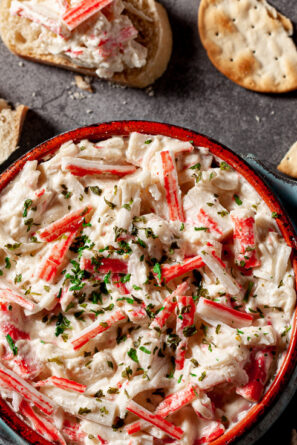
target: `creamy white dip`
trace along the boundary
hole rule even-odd
[[[224,162],[214,158],[207,149],[166,137],[133,133],[128,137],[114,137],[95,143],[87,141],[64,143],[52,158],[40,163],[31,160],[0,195],[0,238],[1,242],[0,383],[1,396],[32,426],[36,426],[35,415],[44,426],[39,431],[51,441],[88,444],[107,443],[118,445],[167,443],[170,436],[185,445],[208,442],[222,434],[245,416],[247,412],[262,396],[279,368],[288,345],[292,316],[296,299],[290,249],[279,232],[274,214],[245,179]],[[12,385],[11,379],[18,381],[18,386]],[[42,397],[42,407],[35,397]]]
[[[31,26],[40,30],[36,47],[39,54],[47,53],[57,56],[61,56],[78,66],[96,70],[97,77],[110,78],[115,74],[129,68],[141,68],[146,64],[147,56],[147,50],[144,46],[137,42],[138,32],[128,16],[125,2],[118,0],[113,1],[100,11],[86,20],[79,26],[70,32],[62,19],[65,10],[59,1],[55,0],[12,0],[10,14],[15,14],[28,18]],[[68,7],[73,7],[81,2],[72,0]],[[139,12],[143,18],[143,13]],[[133,9],[134,13],[138,11]]]

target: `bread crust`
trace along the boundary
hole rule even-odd
[[[127,86],[139,88],[144,88],[151,84],[165,72],[172,52],[172,32],[167,13],[163,6],[153,0],[145,0],[141,2],[146,6],[146,13],[151,18],[152,22],[147,22],[130,12],[127,13],[135,26],[141,34],[140,43],[144,43],[148,51],[147,63],[144,67],[131,69],[127,68],[122,73],[115,73],[110,80],[116,83]],[[96,70],[78,66],[73,63],[65,57],[48,54],[37,53],[34,48],[27,45],[22,45],[22,33],[29,24],[29,20],[18,16],[11,16],[10,11],[11,0],[0,0],[0,34],[3,41],[11,52],[21,57],[32,61],[62,68],[82,74],[97,77]],[[140,0],[129,0],[132,4],[137,5]]]
[[[220,72],[239,85],[250,90],[265,93],[284,93],[297,89],[297,49],[293,41],[290,37],[293,28],[290,20],[278,12],[263,0],[240,0],[201,0],[198,16],[198,25],[200,38],[209,58],[213,64]]]
[[[18,144],[24,122],[28,109],[25,105],[18,105],[16,109],[12,110],[5,101],[1,100],[2,104],[4,101],[5,105],[0,111],[0,163],[4,162],[16,149]]]

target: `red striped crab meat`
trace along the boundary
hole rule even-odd
[[[41,241],[51,242],[55,240],[67,232],[73,232],[78,230],[81,226],[84,220],[89,214],[92,210],[92,206],[85,206],[81,208],[72,212],[58,220],[54,221],[53,223],[46,227],[41,229],[38,234]]]
[[[66,40],[70,35],[70,33],[66,26],[60,21],[58,12],[54,8],[44,7],[41,3],[34,4],[30,3],[30,4],[16,0],[11,6],[11,14],[21,16],[28,19],[33,22],[39,25],[43,26],[55,34],[60,36]]]
[[[247,400],[251,402],[258,402],[263,394],[265,386],[269,377],[271,368],[273,363],[273,352],[269,349],[265,349],[263,350],[253,351],[251,354],[250,360],[247,365],[246,370],[248,374],[249,380],[247,384],[241,387],[236,387],[236,393],[240,395]]]
[[[85,0],[80,2],[71,8],[68,8],[62,17],[63,22],[64,22],[70,31],[72,31],[76,28],[81,24],[108,5],[113,1],[111,0]]]
[[[76,237],[78,233],[76,232],[71,232],[62,236],[62,238],[54,243],[51,247],[49,252],[40,268],[38,272],[37,277],[44,280],[49,283],[53,283],[58,277],[61,271],[61,269],[67,257],[69,249],[71,245]]]
[[[178,411],[185,406],[193,402],[193,401],[198,395],[198,390],[195,386],[191,384],[180,390],[167,396],[166,396],[164,400],[158,405],[154,413],[164,418]],[[143,420],[139,420],[127,425],[125,429],[129,435],[133,434],[137,432],[145,429],[151,426],[150,422]]]
[[[215,323],[222,322],[234,328],[247,327],[252,325],[253,320],[253,316],[245,312],[239,311],[217,302],[204,298],[200,298],[197,307],[197,312],[201,317],[203,319],[211,324]]]
[[[201,444],[208,443],[216,439],[222,435],[225,431],[225,427],[221,421],[217,419],[215,411],[215,407],[213,403],[208,396],[204,392],[200,392],[198,397],[192,402],[192,406],[199,419],[199,436],[196,440],[195,444]]]
[[[118,178],[126,176],[135,173],[136,167],[132,165],[112,165],[104,164],[99,161],[88,160],[86,159],[78,158],[62,157],[62,170],[67,172],[67,171],[76,176],[83,177],[83,176],[92,175],[114,176]]]
[[[239,209],[241,210],[231,211],[231,218],[233,225],[233,233],[235,256],[235,262],[241,267],[245,269],[251,269],[249,268],[259,267],[261,264],[260,260],[259,260],[256,248],[256,232],[254,214],[252,211],[245,209]]]
[[[132,400],[130,400],[127,406],[127,410],[136,415],[141,419],[145,420],[152,425],[160,429],[168,435],[174,438],[179,440],[183,437],[184,433],[182,429],[176,426],[164,419],[160,416],[156,414],[152,413],[138,404]]]
[[[177,221],[184,222],[184,212],[182,204],[181,193],[178,182],[178,177],[175,162],[174,155],[170,150],[165,150],[158,153],[160,166],[160,172],[159,170],[160,180],[161,184],[164,186],[167,205],[168,211],[168,219],[172,221]]]
[[[219,241],[223,240],[232,233],[232,225],[229,213],[220,203],[218,198],[214,196],[214,194],[209,192],[198,186],[191,189],[185,196],[183,200],[183,205],[185,213],[186,222],[197,228],[197,233],[207,233],[205,234]]]

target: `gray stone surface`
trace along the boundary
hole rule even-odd
[[[198,0],[161,0],[168,10],[174,33],[174,52],[168,69],[164,76],[148,91],[118,88],[104,81],[96,80],[94,84],[95,94],[83,93],[72,84],[74,78],[73,74],[62,70],[21,60],[13,55],[0,43],[0,95],[13,103],[24,103],[31,108],[20,143],[21,148],[11,157],[10,161],[44,140],[57,134],[83,125],[112,120],[127,119],[140,119],[155,120],[184,126],[205,134],[225,144],[238,153],[253,153],[260,159],[268,160],[275,166],[293,142],[297,140],[297,92],[281,95],[259,94],[245,90],[230,81],[218,72],[209,61],[199,39],[196,26],[198,4]],[[282,443],[289,443],[289,430],[295,421],[291,411],[296,411],[296,401],[293,401],[281,419],[261,441],[261,445],[278,443],[278,438],[282,436]],[[254,429],[252,435],[244,444],[251,444],[275,419],[294,390],[295,379],[289,391],[285,393],[278,406],[265,423]],[[272,4],[297,23],[296,0],[271,0]],[[2,444],[8,444],[9,440],[3,436]],[[73,93],[78,93],[83,98],[75,99]],[[15,438],[10,442],[16,444]]]

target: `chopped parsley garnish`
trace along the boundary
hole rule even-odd
[[[199,381],[203,381],[206,376],[206,372],[204,371],[203,371],[198,379]]]
[[[130,348],[127,353],[128,355],[131,359],[132,360],[137,363],[139,363],[138,356],[137,358],[137,353],[136,349],[132,348]]]
[[[61,194],[63,195],[65,199],[70,199],[73,193],[68,191],[68,189],[66,185],[65,184],[61,184],[61,188],[62,188]]]
[[[248,284],[243,300],[246,302],[248,302],[252,289],[254,285],[254,282],[250,281],[249,280]]]
[[[20,283],[22,280],[22,274],[17,274],[15,277],[14,281],[15,285],[16,283]]]
[[[129,203],[124,204],[122,207],[129,211],[131,211],[131,206],[133,202],[133,200],[132,198],[129,202]]]
[[[115,204],[110,201],[108,201],[104,196],[104,200],[106,204],[107,204],[109,208],[114,209],[116,208],[116,204]]]
[[[220,169],[223,170],[231,170],[231,168],[229,164],[228,164],[224,161],[223,160],[220,164]]]
[[[199,365],[198,361],[195,359],[193,358],[189,361],[191,361],[194,367],[198,367]]]
[[[155,263],[155,264],[153,268],[153,272],[157,275],[159,281],[160,281],[161,283],[162,277],[161,265],[159,263]]]
[[[281,215],[276,212],[272,212],[271,216],[273,219],[277,219],[280,218]]]
[[[58,321],[57,319],[56,325],[55,336],[58,337],[59,335],[64,333],[64,331],[70,327],[70,320],[68,320],[61,312],[58,316]]]
[[[139,349],[143,352],[147,354],[151,354],[151,351],[144,347],[145,346],[140,346],[140,348]]]
[[[7,244],[3,247],[5,247],[10,250],[14,250],[18,249],[21,245],[23,243],[15,243],[13,244]]]
[[[135,244],[139,244],[138,245],[144,248],[148,247],[147,246],[145,242],[139,238],[138,237],[136,241],[131,241]]]
[[[127,274],[121,278],[121,282],[124,283],[129,282],[131,277],[131,274]]]
[[[26,220],[25,219],[24,223],[27,227],[27,232],[29,232],[31,228],[34,223],[33,218],[31,218]]]
[[[91,409],[87,408],[84,408],[80,407],[78,411],[78,413],[79,415],[88,414],[92,412]]]
[[[210,230],[206,227],[194,227],[194,230],[197,231],[207,231]]]
[[[238,206],[242,205],[242,201],[241,200],[237,194],[233,194],[235,195],[233,196],[235,201]]]
[[[12,351],[14,356],[16,356],[18,353],[18,349],[15,344],[11,336],[8,334],[7,336],[6,334],[6,339],[9,346]]]
[[[6,269],[10,269],[11,267],[11,263],[9,257],[5,257],[5,267]]]
[[[96,195],[100,196],[102,194],[103,190],[100,188],[98,187],[100,186],[91,186],[89,187],[93,194],[94,193]]]
[[[152,139],[147,139],[145,142],[145,144],[149,144],[152,143]]]
[[[80,269],[80,266],[78,262],[74,260],[71,260],[70,263],[72,264],[73,268],[71,269],[71,273],[67,273],[65,276],[65,279],[69,279],[69,280],[72,285],[69,289],[71,291],[78,291],[82,289],[85,285],[86,284],[82,281],[85,276],[85,271]]]
[[[286,336],[289,331],[291,330],[291,326],[288,326],[288,328],[287,326],[281,334],[281,338],[282,337]]]
[[[192,326],[189,326],[183,329],[183,333],[185,337],[190,337],[196,334],[197,332],[197,330],[195,326],[194,325],[190,325]]]
[[[201,164],[200,163],[197,163],[189,168],[192,170],[201,170]]]
[[[32,206],[33,202],[31,199],[27,199],[24,203],[24,207],[23,216],[24,218],[27,217],[28,211],[28,209]]]
[[[180,231],[183,231],[185,226],[183,222],[182,224],[181,222]]]

